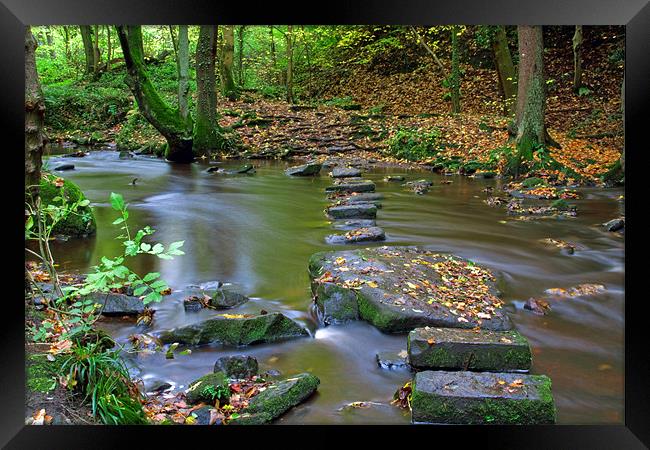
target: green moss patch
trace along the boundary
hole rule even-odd
[[[53,230],[53,234],[59,234],[74,237],[81,237],[94,234],[96,230],[96,221],[91,206],[78,207],[76,212],[72,213],[66,218],[58,223]],[[57,197],[65,196],[68,202],[74,202],[85,199],[85,196],[77,185],[69,180],[64,180],[62,187],[57,187],[55,183],[57,177],[50,174],[45,174],[41,180],[40,187],[40,195],[42,204],[47,205],[51,204],[60,205],[60,201],[54,202],[53,199]]]

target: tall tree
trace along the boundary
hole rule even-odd
[[[50,27],[48,25],[46,28],[46,38],[49,51],[50,58],[52,59],[56,59],[56,52],[54,46],[53,35]]]
[[[178,73],[178,93],[179,111],[182,119],[186,121],[189,115],[188,105],[189,87],[189,48],[188,25],[180,25],[179,28],[177,61]]]
[[[244,44],[244,36],[246,25],[241,25],[238,29],[238,72],[237,70],[238,76],[238,82],[241,87],[244,87],[245,83],[243,71],[243,66]]]
[[[452,113],[457,114],[461,112],[460,101],[460,80],[459,57],[459,49],[458,36],[460,32],[460,27],[454,24],[451,28],[452,58],[452,65],[449,82],[451,94]]]
[[[272,63],[272,73],[271,82],[277,82],[277,60],[275,43],[274,39],[273,26],[269,26],[270,42],[270,48]]]
[[[213,25],[201,25],[196,48],[196,72],[197,96],[196,121],[194,131],[194,150],[201,155],[205,155],[211,150],[221,148],[222,140],[217,120],[216,77],[217,27]]]
[[[127,69],[126,81],[137,101],[141,113],[163,136],[167,142],[165,155],[168,160],[173,162],[188,163],[193,160],[192,145],[193,140],[192,133],[193,126],[191,118],[184,119],[177,110],[172,109],[159,95],[152,83],[144,63],[143,47],[141,26],[127,26],[121,25],[116,27]]]
[[[572,42],[574,61],[574,73],[573,88],[577,93],[582,84],[582,42],[583,44],[582,25],[576,25],[575,32],[573,37]]]
[[[237,89],[235,85],[233,74],[234,48],[234,26],[230,25],[223,26],[223,43],[221,55],[221,62],[220,66],[221,70],[221,80],[222,94],[226,97],[232,100],[236,99],[238,95]]]
[[[111,36],[111,27],[107,25],[105,26],[107,41],[107,50],[106,71],[110,71],[111,67],[112,51],[113,51],[112,47]]]
[[[505,28],[504,26],[496,26],[495,32],[492,38],[492,47],[494,55],[495,63],[499,78],[501,88],[504,98],[505,111],[508,116],[514,115],[517,91],[515,83],[516,74],[508,44]]]
[[[42,155],[46,139],[43,131],[44,123],[45,103],[36,67],[35,54],[37,43],[28,25],[25,34],[25,192],[34,199],[38,196],[42,162]]]
[[[289,25],[285,34],[286,44],[287,70],[286,68],[286,99],[288,103],[294,103],[293,88],[293,46],[294,42],[293,29],[293,25]]]
[[[94,28],[93,55],[94,53],[94,64],[93,71],[98,74],[99,70],[100,62],[99,38],[99,25],[95,25]]]
[[[95,57],[93,40],[92,35],[93,34],[90,26],[85,25],[81,25],[80,28],[81,35],[84,48],[85,58],[85,71],[86,75],[90,75],[94,73],[95,65]]]
[[[516,127],[516,147],[515,176],[519,175],[522,162],[532,160],[534,150],[540,146],[557,145],[548,135],[545,124],[546,99],[543,60],[543,37],[542,26],[519,25],[518,30],[519,56],[519,66],[517,104],[515,121]]]

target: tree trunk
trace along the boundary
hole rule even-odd
[[[93,43],[94,65],[93,71],[97,74],[99,71],[100,62],[99,37],[99,26],[95,24],[94,28],[94,32],[95,38]]]
[[[196,48],[196,72],[197,94],[196,122],[194,132],[194,148],[197,154],[204,155],[208,154],[210,150],[221,148],[223,142],[217,120],[216,76],[217,32],[217,27],[213,25],[201,25]]]
[[[522,162],[532,160],[534,150],[541,146],[547,145],[547,141],[550,140],[545,125],[545,110],[546,106],[545,85],[543,66],[543,41],[542,26],[518,26],[519,56],[519,68],[516,119],[516,158],[514,171],[517,178],[521,170]]]
[[[497,70],[504,99],[505,111],[508,116],[513,116],[515,109],[517,91],[515,84],[515,80],[516,74],[510,51],[508,45],[507,38],[504,26],[497,26],[497,30],[492,42],[492,46]]]
[[[111,27],[107,25],[106,27],[107,45],[107,57],[106,68],[107,72],[110,71],[111,67],[112,52],[111,33]]]
[[[93,41],[92,36],[92,32],[90,26],[84,25],[80,26],[80,30],[84,48],[85,58],[85,74],[90,75],[94,72],[95,62],[95,57]]]
[[[245,25],[241,25],[238,30],[238,82],[241,87],[245,87],[245,82],[243,72],[243,63],[244,41],[244,37]]]
[[[173,162],[188,163],[193,160],[192,147],[192,122],[189,117],[185,120],[161,98],[151,82],[144,62],[141,26],[116,26],[127,69],[126,81],[136,99],[141,113],[167,140],[166,159]]]
[[[182,119],[186,122],[189,114],[188,107],[189,83],[189,50],[188,25],[179,25],[178,48],[178,78],[179,82],[178,87],[178,93],[179,111]]]
[[[276,74],[277,72],[277,61],[275,44],[274,40],[273,27],[271,26],[270,25],[269,30],[271,42],[270,51],[271,49],[272,67],[272,80],[271,80],[273,83],[277,82]]]
[[[450,79],[451,102],[452,106],[452,113],[457,114],[461,112],[460,101],[460,81],[459,58],[459,47],[458,40],[459,26],[453,25],[451,31],[452,53],[452,65]]]
[[[70,34],[68,26],[63,26],[64,35],[65,39],[65,49],[66,61],[69,63],[71,61],[70,42]]]
[[[45,107],[44,99],[36,68],[35,55],[37,44],[29,26],[27,26],[25,36],[25,192],[28,199],[35,201],[39,194],[39,187],[41,175],[42,155],[46,139],[43,131]]]
[[[234,47],[234,26],[230,25],[223,27],[223,45],[221,55],[221,76],[222,94],[231,100],[237,99],[237,90],[234,82],[233,73]]]
[[[292,104],[294,103],[293,90],[293,26],[289,24],[287,31],[285,35],[286,41],[286,53],[287,59],[286,82],[286,88],[287,92],[286,97],[287,102]]]
[[[49,54],[51,59],[56,59],[56,52],[54,46],[53,36],[50,27],[48,27],[50,26],[46,27],[46,39],[49,50]]]
[[[582,84],[582,25],[576,25],[576,30],[573,36],[573,90],[577,92]]]

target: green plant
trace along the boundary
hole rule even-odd
[[[201,392],[201,397],[210,399],[210,403],[214,403],[216,399],[220,401],[224,400],[228,400],[230,396],[230,390],[229,386],[217,386],[216,388],[212,385],[206,385]]]
[[[566,200],[562,199],[557,199],[551,203],[551,207],[555,208],[561,211],[565,211],[569,209],[570,207]]]
[[[388,151],[392,156],[413,161],[421,160],[435,156],[441,148],[439,141],[440,132],[436,129],[425,130],[401,127],[387,139]]]
[[[522,186],[527,188],[531,188],[537,186],[546,184],[546,183],[543,179],[536,177],[531,177],[522,181]]]

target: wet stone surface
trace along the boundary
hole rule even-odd
[[[351,230],[344,234],[335,234],[327,236],[324,240],[329,244],[337,245],[377,241],[382,241],[386,239],[384,230],[382,228],[374,226],[376,227],[365,227]]]
[[[367,203],[358,203],[351,205],[334,206],[326,209],[326,215],[332,219],[376,219],[377,209],[375,205]]]

